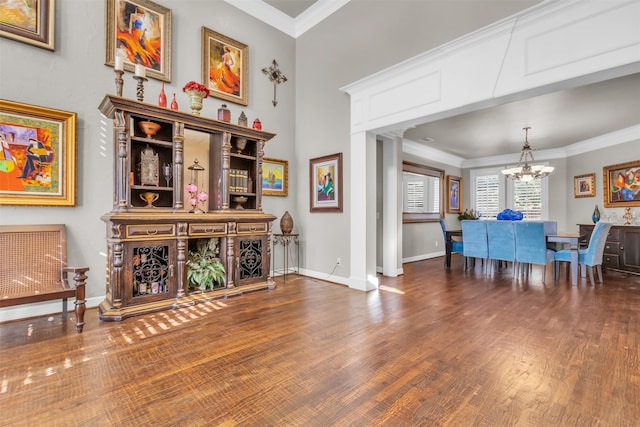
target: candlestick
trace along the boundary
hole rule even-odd
[[[124,61],[123,57],[119,56],[116,56],[115,58],[115,62],[114,69],[117,71],[123,71],[124,69]]]
[[[115,80],[117,92],[117,96],[122,96],[123,86],[123,79],[122,77],[124,73],[124,71],[116,69],[114,72],[116,76]]]
[[[144,102],[144,83],[148,80],[147,78],[136,75],[133,76],[133,78],[138,81],[137,82],[137,86],[136,90],[137,100],[142,102],[143,100]]]
[[[138,77],[146,78],[146,68],[141,64],[136,64],[135,67],[135,75]]]

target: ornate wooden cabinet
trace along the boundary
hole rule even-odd
[[[263,145],[275,135],[270,133],[107,94],[98,108],[107,117],[113,119],[114,151],[114,197],[112,210],[101,218],[107,223],[107,261],[106,298],[100,305],[100,319],[105,320],[120,320],[129,316],[192,304],[202,301],[259,289],[276,287],[269,273],[271,224],[275,217],[262,212],[261,194]],[[225,267],[226,282],[206,291],[190,289],[187,279],[187,258],[201,239],[213,239],[220,261]]]
[[[603,256],[603,266],[608,269],[627,273],[640,274],[640,226],[635,226],[613,225],[609,232],[605,246]],[[585,235],[588,240],[593,230],[594,225],[588,224],[579,224],[580,235]]]

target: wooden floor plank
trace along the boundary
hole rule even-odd
[[[545,285],[536,267],[528,278],[514,280],[511,269],[498,271],[491,277],[483,276],[480,266],[464,272],[461,257],[454,257],[452,269],[443,270],[441,258],[405,264],[403,277],[381,279],[380,289],[365,293],[320,280],[291,275],[275,289],[127,319],[121,322],[99,322],[96,310],[87,310],[85,332],[77,335],[72,317],[65,321],[55,315],[0,324],[0,426],[68,425],[91,426],[234,426],[238,425],[285,426],[639,426],[640,414],[640,277],[606,272],[605,283],[592,286],[585,280],[573,287],[564,278],[554,283],[548,272]]]

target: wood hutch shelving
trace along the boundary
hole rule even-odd
[[[264,144],[275,136],[271,133],[107,94],[98,108],[107,117],[113,119],[114,197],[112,210],[101,218],[107,223],[107,270],[106,297],[99,307],[101,320],[121,320],[130,316],[177,307],[265,288],[271,289],[276,286],[270,275],[270,246],[271,224],[276,217],[262,212],[261,185],[261,168]],[[226,283],[206,292],[189,290],[186,262],[198,239],[215,238],[219,249],[219,257],[226,270]],[[184,188],[194,179],[189,168],[196,159],[203,169],[196,184],[208,194],[208,200],[197,204],[204,213],[190,213],[189,195]],[[147,136],[139,126],[145,120],[161,125],[155,134]],[[164,179],[162,165],[171,165],[172,174],[170,180]],[[140,161],[150,156],[152,163]]]

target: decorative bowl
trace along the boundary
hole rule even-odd
[[[232,198],[232,199],[236,204],[235,209],[244,209],[243,204],[247,202],[248,198],[244,196],[237,196]]]
[[[150,138],[156,134],[161,127],[161,125],[157,123],[149,121],[141,121],[140,123],[139,121],[139,126],[142,131],[148,137],[146,138]]]

